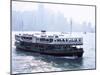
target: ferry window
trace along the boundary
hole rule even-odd
[[[40,41],[45,41],[45,38],[40,38]]]
[[[49,41],[49,39],[46,39],[46,41]]]
[[[62,39],[63,42],[66,42],[64,41],[66,40]]]
[[[81,39],[78,40],[81,41]]]
[[[75,39],[75,42],[77,42],[77,39]]]
[[[76,40],[79,41],[79,39]]]
[[[32,37],[28,37],[29,41],[31,38]]]
[[[55,38],[58,38],[58,36],[55,36]]]
[[[52,40],[54,39],[50,39],[50,42],[54,41]]]
[[[60,40],[62,39],[57,39],[58,42],[62,41]]]
[[[28,39],[28,37],[25,38]]]
[[[68,39],[66,39],[66,41],[67,43]]]
[[[22,37],[22,39],[25,39],[25,37]]]

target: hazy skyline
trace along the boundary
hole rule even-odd
[[[12,29],[14,30],[18,30],[18,31],[22,30],[27,31],[39,31],[45,29],[43,30],[52,31],[60,31],[67,32],[71,31],[71,23],[72,25],[72,31],[75,32],[95,32],[95,7],[87,6],[72,5],[56,4],[41,3],[25,2],[13,2],[12,5]]]
[[[76,22],[80,23],[85,22],[89,22],[93,25],[95,25],[95,7],[89,6],[85,6],[73,5],[69,5],[65,4],[67,5],[59,4],[55,4],[41,3],[36,3],[32,2],[34,3],[26,2],[15,2],[13,1],[12,5],[12,9],[16,11],[22,12],[27,11],[31,11],[38,10],[38,6],[39,4],[44,5],[44,8],[51,12],[52,12],[56,14],[59,12],[63,14],[65,18],[70,19],[68,20],[72,19]]]

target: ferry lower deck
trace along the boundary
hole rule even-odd
[[[20,42],[16,42],[15,44],[17,49],[19,49],[27,51],[32,51],[37,52],[43,54],[51,55],[58,56],[75,56],[82,57],[84,50],[83,52],[83,48],[77,48],[76,45],[72,45],[60,44],[45,44],[41,43],[43,44],[39,43],[33,43],[21,41]]]

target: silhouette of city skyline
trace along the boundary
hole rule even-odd
[[[93,28],[91,22],[82,22],[81,24],[77,22],[74,21],[73,18],[66,18],[63,13],[59,12],[55,14],[55,13],[51,11],[50,13],[46,8],[45,8],[43,4],[38,4],[38,9],[33,11],[25,11],[23,12],[12,10],[12,30],[15,31],[39,31],[43,30],[50,31],[65,32],[71,32],[69,31],[76,32],[95,32],[95,25]],[[71,28],[71,24],[72,26],[72,31]]]

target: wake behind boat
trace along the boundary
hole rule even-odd
[[[83,38],[79,37],[66,37],[66,38],[62,36],[62,37],[56,34],[52,35],[47,35],[45,30],[42,30],[40,36],[36,36],[35,34],[21,34],[15,35],[15,41],[16,39],[15,43],[16,49],[22,50],[31,51],[38,53],[49,55],[58,56],[73,56],[82,57],[84,52],[82,47],[81,47],[83,44]]]

